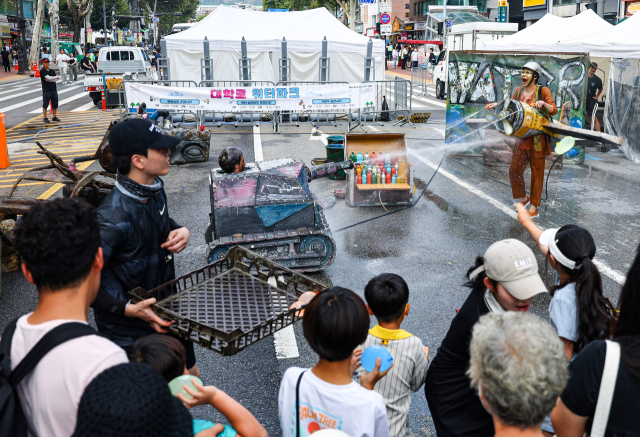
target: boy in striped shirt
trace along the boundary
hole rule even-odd
[[[371,279],[365,288],[365,297],[369,313],[377,318],[378,324],[371,329],[363,346],[364,349],[374,345],[381,346],[387,349],[393,358],[393,366],[385,377],[374,385],[374,390],[383,395],[386,405],[391,437],[409,437],[413,435],[408,427],[408,416],[413,392],[417,391],[425,382],[429,361],[429,348],[422,345],[422,340],[399,328],[410,309],[408,286],[401,276],[385,273]],[[365,370],[359,366],[355,376],[356,382],[360,382],[361,377]]]

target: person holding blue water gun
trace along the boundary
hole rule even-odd
[[[159,334],[151,334],[151,335],[139,338],[135,343],[130,358],[132,362],[140,362],[148,364],[153,368],[169,383],[178,378],[182,379],[185,375],[192,385],[182,384],[183,391],[176,395],[188,409],[196,406],[208,404],[217,409],[232,425],[215,424],[209,421],[198,419],[193,419],[193,435],[197,437],[208,437],[212,436],[225,437],[267,437],[267,431],[248,410],[224,392],[213,386],[204,386],[199,378],[191,377],[186,367],[186,351],[181,342],[170,336]]]
[[[422,345],[421,339],[399,327],[409,314],[409,288],[403,278],[395,274],[383,273],[370,280],[365,288],[365,297],[369,314],[376,317],[378,324],[369,330],[367,338],[363,346],[365,352],[361,358],[363,365],[356,372],[355,380],[359,383],[366,370],[365,360],[367,352],[382,348],[393,360],[393,366],[384,379],[375,384],[373,389],[384,397],[386,406],[391,437],[407,437],[413,435],[408,427],[408,417],[413,393],[422,387],[426,378],[429,361],[429,348]]]

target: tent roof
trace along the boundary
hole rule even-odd
[[[640,27],[640,14],[634,14],[628,19],[603,31],[598,32],[594,32],[589,36],[578,39],[567,41],[565,45],[575,51],[588,51],[592,56],[597,57],[640,58],[640,33],[638,30]]]
[[[591,10],[588,10],[572,17],[563,18],[547,14],[534,24],[513,35],[500,39],[484,43],[484,49],[491,50],[525,51],[558,53],[563,52],[591,52],[590,48],[576,46],[572,48],[568,47],[568,41],[581,39],[610,29],[614,27]]]
[[[366,56],[367,42],[372,40],[349,29],[324,8],[302,11],[274,13],[239,9],[220,6],[217,9],[191,28],[165,38],[168,50],[202,51],[204,37],[209,38],[211,50],[226,51],[240,51],[242,37],[246,38],[248,51],[254,52],[273,51],[280,51],[283,37],[287,39],[287,50],[294,52],[320,52],[322,47],[322,40],[326,35],[329,52],[355,52]],[[373,54],[379,56],[384,54],[385,46],[383,40],[373,40]]]

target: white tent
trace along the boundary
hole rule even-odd
[[[563,18],[547,14],[536,23],[510,36],[485,43],[484,50],[492,50],[559,53],[566,52],[585,52],[598,57],[603,56],[608,57],[612,55],[595,54],[590,46],[569,44],[574,41],[583,41],[587,38],[610,30],[614,27],[591,10],[588,10],[572,17]]]
[[[628,19],[617,25],[601,31],[592,33],[588,36],[583,38],[566,41],[565,46],[572,51],[587,51],[593,56],[601,57],[626,58],[640,59],[640,14],[634,14]]]
[[[322,41],[325,35],[328,41],[328,56],[330,60],[330,81],[362,82],[364,75],[364,62],[369,38],[356,33],[346,27],[324,8],[294,12],[260,12],[219,6],[216,10],[188,30],[166,37],[167,50],[170,61],[171,79],[201,81],[200,61],[203,57],[203,42],[205,35],[210,43],[210,50],[214,68],[214,80],[239,80],[238,62],[240,55],[242,36],[247,42],[248,56],[251,60],[251,79],[278,82],[279,61],[282,39],[286,37],[288,56],[291,61],[291,81],[317,81],[319,77],[319,59],[321,55]],[[373,56],[375,60],[376,79],[384,80],[384,57],[385,49],[383,40],[373,40]]]

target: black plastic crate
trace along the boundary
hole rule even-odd
[[[153,297],[158,301],[150,308],[163,319],[176,321],[169,330],[183,338],[188,339],[202,346],[227,356],[234,355],[246,347],[300,320],[301,310],[289,310],[290,306],[306,291],[320,291],[328,287],[321,283],[260,256],[240,246],[235,246],[229,250],[224,259],[215,262],[149,291],[139,288],[130,291],[129,295],[134,303]]]

